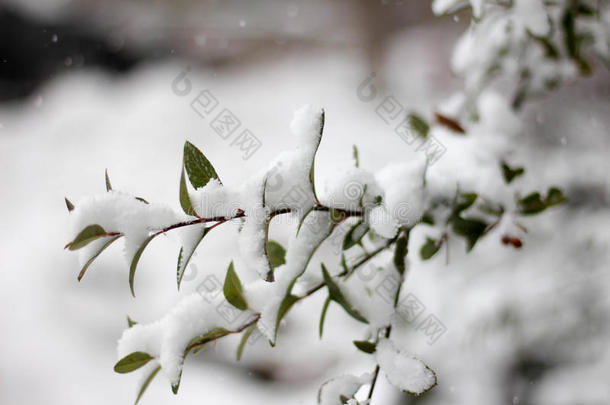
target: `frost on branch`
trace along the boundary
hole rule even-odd
[[[473,249],[479,239],[494,229],[512,234],[508,242],[516,247],[521,242],[516,221],[522,216],[536,214],[565,200],[558,188],[513,197],[525,169],[509,165],[505,160],[511,157],[504,137],[517,129],[510,109],[503,100],[491,94],[481,96],[480,121],[466,126],[471,136],[457,135],[443,125],[419,120],[420,127],[449,146],[446,155],[431,167],[424,157],[389,166],[375,174],[359,167],[345,170],[324,186],[320,197],[316,195],[313,166],[323,127],[324,112],[307,107],[297,112],[292,127],[296,137],[296,148],[284,153],[267,168],[236,186],[223,184],[209,161],[194,145],[186,142],[180,180],[179,200],[184,213],[113,190],[107,178],[108,193],[67,205],[79,233],[67,248],[84,252],[87,267],[108,244],[121,237],[125,238],[132,291],[137,262],[149,242],[157,235],[178,229],[181,242],[177,270],[178,286],[192,255],[207,235],[216,227],[230,221],[239,221],[238,251],[226,274],[224,289],[226,303],[241,314],[240,322],[230,324],[199,294],[189,295],[159,321],[144,325],[131,325],[120,340],[117,372],[129,372],[142,368],[142,382],[138,398],[161,369],[177,392],[184,362],[188,353],[202,348],[209,342],[230,334],[244,332],[238,354],[241,358],[243,345],[255,328],[274,346],[283,319],[295,304],[320,290],[329,292],[320,323],[321,336],[326,311],[332,301],[365,326],[366,341],[356,341],[357,348],[375,358],[392,383],[408,392],[421,393],[435,384],[434,374],[419,361],[404,355],[380,336],[388,336],[395,319],[397,302],[408,267],[409,233],[417,225],[426,226],[428,236],[419,253],[425,261],[439,252],[450,236],[464,239],[468,250]],[[316,269],[310,264],[317,249],[332,235],[343,237],[341,263]],[[273,219],[280,215],[289,216],[294,227],[287,248],[268,240],[268,230]],[[330,382],[320,391],[322,398],[340,391],[339,400],[351,401],[355,391],[340,389]],[[386,296],[371,293],[378,277],[387,281]],[[237,275],[243,271],[259,275],[255,281],[243,285]],[[371,264],[376,270],[372,277],[364,274],[363,264]],[[295,187],[301,199],[291,199]],[[357,390],[356,381],[348,379],[352,388]]]

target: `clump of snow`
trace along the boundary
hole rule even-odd
[[[507,136],[514,136],[520,133],[522,126],[522,122],[512,109],[507,100],[506,97],[492,90],[489,89],[482,92],[477,101],[477,108],[479,116],[479,121],[473,126],[473,131],[478,132],[490,132],[494,134],[501,134]]]
[[[297,110],[294,114],[290,127],[291,131],[297,138],[301,149],[309,149],[309,151],[315,151],[320,143],[321,137],[321,129],[323,124],[322,117],[323,111],[310,105],[306,105]]]
[[[546,36],[550,28],[549,23],[548,15],[545,9],[544,1],[528,0],[514,0],[513,10],[514,8],[514,17],[524,25],[527,30],[536,35],[541,36]]]
[[[199,216],[204,218],[223,217],[233,217],[241,207],[238,205],[239,201],[239,196],[237,192],[231,188],[223,186],[218,179],[212,179],[203,187],[189,192],[190,198],[194,209]]]
[[[424,173],[426,169],[426,163],[424,158],[418,157],[416,159],[408,162],[393,164],[389,165],[377,173],[376,179],[384,193],[384,198],[383,202],[387,212],[399,225],[412,226],[420,219],[424,212],[425,204]]]
[[[368,214],[367,222],[372,230],[377,234],[385,238],[390,239],[394,237],[398,231],[399,225],[397,221],[390,213],[384,205],[379,205],[370,210]]]
[[[334,378],[324,383],[320,388],[318,394],[318,405],[344,405],[340,397],[352,398],[363,385],[371,383],[373,376],[371,373],[365,373],[358,377],[353,375],[345,375]]]
[[[305,271],[314,253],[318,247],[330,234],[333,228],[329,212],[313,211],[305,217],[299,233],[295,232],[289,241],[286,254],[286,263],[275,269],[275,283],[267,283],[255,282],[245,286],[245,295],[251,307],[262,314],[258,323],[259,329],[270,341],[275,342],[277,313],[282,300],[290,293],[295,282]],[[298,214],[291,214],[298,220]]]
[[[241,198],[242,209],[246,212],[246,216],[238,238],[239,251],[243,260],[249,268],[256,272],[262,279],[269,280],[271,271],[270,263],[266,254],[266,240],[268,221],[270,210],[263,205],[265,180],[255,177],[246,183],[242,191]]]
[[[324,187],[324,193],[320,197],[321,202],[328,206],[348,210],[357,210],[374,206],[378,197],[384,194],[377,183],[373,174],[365,169],[355,168],[350,168],[339,172],[327,181]]]
[[[289,208],[302,213],[313,206],[316,202],[313,189],[310,180],[310,174],[317,150],[321,140],[321,130],[323,123],[323,111],[310,106],[306,106],[296,111],[290,126],[295,138],[295,148],[281,153],[267,168],[265,172],[267,186],[265,192],[266,205],[273,210]]]
[[[397,348],[391,340],[387,339],[380,339],[376,347],[375,355],[380,368],[385,374],[389,382],[401,390],[419,395],[432,388],[436,383],[436,375],[421,361],[415,358],[405,354]]]
[[[164,204],[154,203],[147,204],[126,193],[114,190],[106,193],[87,197],[77,202],[71,216],[72,226],[76,236],[81,230],[90,225],[97,224],[103,227],[108,233],[123,233],[125,241],[125,258],[130,264],[136,252],[151,233],[187,219],[185,215]],[[81,258],[86,260],[107,241],[102,240],[94,242],[82,249]]]
[[[120,358],[137,351],[148,353],[156,359],[172,385],[178,385],[184,360],[185,349],[192,339],[210,332],[218,328],[224,328],[231,331],[238,330],[252,320],[253,312],[244,310],[244,315],[229,323],[211,302],[199,293],[194,293],[185,297],[167,314],[161,319],[150,324],[138,324],[124,331],[118,343],[118,357]]]

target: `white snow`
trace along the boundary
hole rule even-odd
[[[184,298],[166,315],[161,319],[148,325],[138,324],[125,330],[118,344],[118,358],[120,359],[131,353],[138,351],[146,352],[156,359],[172,385],[179,383],[186,347],[192,339],[210,332],[217,328],[224,328],[231,331],[238,330],[251,320],[253,313],[245,310],[233,323],[228,321],[206,296],[198,293],[192,293]]]
[[[433,387],[436,383],[436,376],[422,361],[408,355],[399,350],[391,340],[383,338],[377,344],[375,354],[377,361],[390,383],[402,390],[419,395]]]
[[[353,375],[345,375],[334,378],[324,383],[320,388],[318,395],[318,405],[344,405],[340,398],[343,396],[351,399],[363,385],[371,383],[373,377],[372,373],[365,373],[358,377]]]
[[[74,210],[70,216],[74,236],[87,226],[95,224],[102,226],[108,233],[124,233],[125,247],[125,255],[127,262],[130,264],[136,252],[151,233],[187,219],[185,215],[164,204],[154,203],[146,204],[138,200],[132,195],[119,191],[114,190],[109,192],[84,198],[76,202]],[[106,241],[96,241],[82,249],[81,259],[86,260]]]

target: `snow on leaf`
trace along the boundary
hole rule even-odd
[[[181,282],[187,267],[197,248],[203,239],[211,229],[206,224],[196,225],[197,226],[188,227],[181,231],[182,242],[182,246],[180,250],[177,267],[177,284],[179,290],[180,288]]]
[[[177,390],[179,383],[185,357],[190,351],[201,347],[211,341],[243,329],[253,321],[254,313],[250,311],[240,311],[236,309],[231,318],[227,318],[227,313],[217,310],[217,304],[209,302],[198,293],[192,293],[184,298],[161,319],[149,324],[138,324],[124,331],[118,345],[118,352],[120,359],[133,352],[143,352],[148,353],[157,360],[172,386]],[[224,301],[223,308],[227,306],[231,307],[228,302]]]
[[[317,403],[320,405],[342,405],[346,403],[343,399],[348,398],[352,398],[363,385],[371,383],[373,377],[371,373],[366,373],[358,377],[351,375],[345,375],[334,378],[325,382],[320,388],[318,392]]]
[[[380,368],[385,374],[389,382],[396,387],[406,392],[419,395],[429,390],[437,384],[436,374],[421,361],[404,353],[397,348],[391,340],[383,338],[377,344],[375,355]]]

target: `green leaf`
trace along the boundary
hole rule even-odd
[[[433,226],[435,223],[434,217],[432,213],[428,211],[426,211],[423,215],[421,221],[421,223],[427,224]]]
[[[128,316],[127,317],[128,328],[130,328],[134,326],[135,325],[137,325],[137,322],[133,320]]]
[[[360,350],[365,353],[370,354],[374,353],[376,350],[376,343],[365,341],[353,341],[354,345]]]
[[[518,200],[518,204],[520,213],[524,215],[533,215],[541,212],[545,210],[547,206],[542,199],[539,192],[534,192]]]
[[[187,248],[189,249],[185,251],[184,247],[181,247],[178,258],[177,269],[177,286],[180,290],[181,283],[185,272],[187,267],[195,252],[198,247],[203,239],[212,228],[213,227],[208,227],[204,224],[201,229],[201,233],[198,235],[194,245]]]
[[[415,113],[410,113],[408,116],[408,121],[411,128],[420,136],[424,138],[427,138],[430,129],[429,125],[425,119]]]
[[[328,272],[324,264],[321,264],[324,280],[329,292],[329,297],[334,301],[341,305],[346,312],[355,319],[359,321],[365,323],[369,323],[348,301],[343,294],[338,285],[334,282],[332,278]]]
[[[79,282],[80,281],[81,281],[89,267],[100,254],[109,246],[115,241],[121,237],[119,234],[118,236],[110,237],[108,241],[91,257],[89,258],[81,270],[77,278]]]
[[[567,200],[562,191],[556,187],[552,187],[548,190],[546,198],[542,199],[542,198],[539,192],[534,192],[518,200],[519,212],[523,215],[532,215],[540,213],[550,207],[564,203]]]
[[[183,165],[181,173],[180,183],[179,198],[181,206],[184,212],[188,215],[195,216],[195,211],[193,208],[190,198],[185,178],[185,174],[184,165]]]
[[[343,243],[343,250],[347,250],[356,245],[360,243],[362,239],[368,231],[368,225],[362,222],[364,221],[360,221],[353,226],[352,226],[346,234]]]
[[[161,369],[160,365],[154,369],[148,376],[144,381],[139,391],[135,402],[134,405],[137,405],[139,401],[148,387],[152,381],[156,376]]]
[[[319,335],[320,339],[322,338],[323,334],[324,324],[327,311],[331,300],[330,296],[326,298],[326,299],[323,306],[319,323]]]
[[[453,216],[458,216],[464,211],[471,207],[479,196],[475,193],[464,193],[458,195],[456,199],[453,211]]]
[[[75,207],[65,196],[65,200],[66,206],[69,212],[73,211],[75,208]]]
[[[133,258],[130,266],[129,279],[129,284],[132,295],[135,297],[134,285],[135,275],[136,269],[141,256],[143,252],[147,246],[157,234],[152,234],[144,241],[140,247],[136,252]]]
[[[482,212],[486,214],[495,216],[499,217],[503,215],[505,211],[505,210],[504,206],[498,203],[495,203],[488,200],[483,200],[483,201],[480,205],[479,203],[478,209]]]
[[[561,204],[567,201],[567,198],[566,198],[561,190],[555,187],[553,187],[548,190],[546,200],[545,198],[545,203],[547,207],[549,207]]]
[[[230,304],[239,309],[243,311],[248,310],[248,305],[243,295],[243,289],[240,281],[235,271],[233,262],[231,262],[227,271],[223,291],[225,297]]]
[[[297,228],[296,236],[298,236],[303,224],[308,216],[310,214],[315,211],[314,207],[312,207],[304,213],[302,217],[300,219],[299,224]]]
[[[218,327],[220,328],[215,328],[208,332],[191,339],[185,350],[184,359],[190,351],[194,350],[206,345],[208,343],[215,340],[228,335],[232,332],[224,328]]]
[[[506,162],[502,161],[501,164],[502,171],[504,179],[507,184],[510,184],[515,178],[520,176],[524,174],[526,170],[522,167],[515,168],[511,168]]]
[[[186,140],[184,147],[184,154],[183,163],[190,182],[195,189],[202,188],[212,179],[220,180],[213,166],[200,150]]]
[[[279,331],[279,326],[281,321],[292,307],[295,303],[299,301],[299,297],[289,294],[284,297],[279,307],[275,327],[275,336],[277,340],[277,335]],[[272,345],[275,343],[273,341]]]
[[[424,260],[428,260],[434,256],[440,249],[441,245],[441,242],[426,236],[426,242],[422,246],[420,250],[420,257]]]
[[[256,329],[257,327],[256,323],[252,325],[243,333],[240,343],[238,347],[237,354],[236,359],[237,357],[237,361],[240,361],[242,356],[245,345],[247,341],[251,335]]]
[[[353,145],[353,155],[354,163],[356,168],[359,168],[360,164],[359,159],[359,153],[358,149],[356,145]]]
[[[545,55],[548,59],[552,59],[556,60],[559,59],[559,52],[557,48],[548,38],[540,36],[535,35],[528,31],[529,36],[539,43],[545,51]]]
[[[484,222],[478,219],[467,219],[460,217],[455,217],[452,221],[452,228],[455,233],[463,237],[467,240],[467,250],[470,251],[474,247],[476,243],[479,239],[484,233],[488,225]]]
[[[266,246],[266,250],[269,261],[272,269],[273,269],[286,263],[285,257],[286,255],[286,251],[283,246],[279,243],[272,240],[268,240]]]
[[[115,364],[114,369],[115,372],[123,374],[132,372],[140,368],[146,364],[154,358],[147,353],[141,352],[135,352],[128,355]]]
[[[208,332],[196,337],[191,340],[186,347],[182,361],[183,363],[189,353],[193,350],[195,354],[202,350],[208,343],[215,340],[233,333],[223,328],[216,328]],[[182,372],[181,370],[177,383],[172,385],[172,393],[177,394],[179,389]]]
[[[403,235],[397,239],[395,248],[393,261],[396,268],[399,274],[403,275],[405,271],[406,267],[406,258],[408,251],[408,239],[407,235]]]
[[[350,273],[349,272],[349,269],[347,263],[346,258],[344,253],[342,253],[341,258],[341,265],[343,269],[343,273],[346,274]]]
[[[108,171],[106,168],[105,173],[105,183],[107,192],[113,191],[112,190],[112,188],[108,173]]]
[[[94,224],[86,227],[80,232],[72,242],[68,243],[65,247],[73,251],[81,248],[98,239],[102,237],[109,236],[107,232],[100,225]]]
[[[575,60],[578,56],[578,48],[577,37],[575,28],[576,22],[573,12],[568,8],[562,18],[562,23],[564,31],[564,38],[565,46],[569,56]]]

